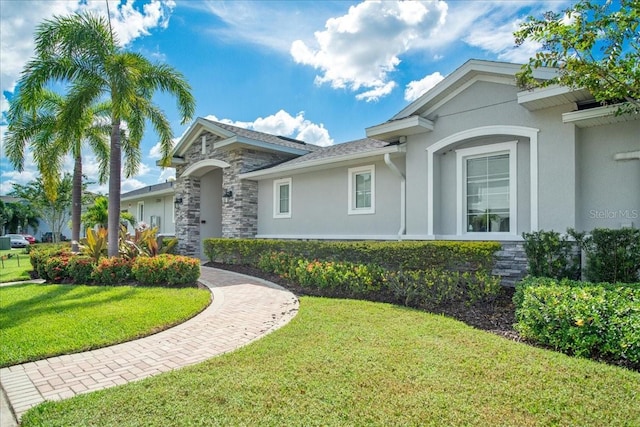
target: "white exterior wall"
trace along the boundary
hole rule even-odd
[[[570,105],[531,112],[517,103],[517,88],[513,85],[478,81],[426,117],[435,122],[434,131],[408,137],[407,147],[407,234],[418,238],[451,237],[457,235],[456,222],[459,215],[456,203],[457,186],[456,177],[456,150],[460,149],[509,141],[517,141],[517,229],[510,234],[515,238],[532,229],[532,183],[531,159],[532,144],[528,137],[498,133],[456,141],[434,153],[433,200],[434,205],[433,234],[428,234],[428,193],[426,184],[429,178],[426,149],[460,132],[493,126],[497,128],[513,126],[532,131],[536,135],[538,154],[537,180],[538,184],[537,201],[538,228],[563,231],[576,225],[576,134],[574,124],[562,124],[562,114],[574,108]]]
[[[603,126],[578,129],[577,156],[578,161],[577,180],[577,196],[576,226],[579,231],[586,231],[603,227],[616,229],[626,226],[640,227],[640,160],[614,160],[614,154],[640,150],[640,120]]]
[[[283,175],[275,179],[291,178],[291,218],[274,218],[273,178],[259,181],[258,200],[258,237],[307,238],[333,238],[337,239],[362,238],[396,238],[400,227],[400,179],[394,175],[382,159],[378,159],[314,172]],[[375,165],[375,214],[348,214],[349,201],[348,194],[348,168]],[[395,158],[394,163],[404,171],[404,159]]]
[[[160,234],[175,235],[174,208],[174,198],[173,194],[165,194],[154,196],[137,198],[128,200],[122,203],[122,210],[126,210],[136,218],[136,222],[142,221],[151,226],[151,216],[155,216],[160,217],[160,225],[158,233]],[[138,202],[144,202],[144,218],[138,218]]]

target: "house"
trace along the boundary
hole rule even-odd
[[[121,212],[128,212],[132,214],[137,222],[143,222],[152,227],[157,227],[159,235],[175,235],[175,211],[174,206],[175,198],[173,181],[167,181],[167,182],[149,186],[126,193],[121,195]]]
[[[615,115],[615,106],[599,106],[588,91],[556,87],[522,91],[516,84],[515,76],[521,65],[471,59],[388,121],[365,129],[367,138],[323,148],[280,136],[264,134],[198,118],[174,148],[172,166],[176,169],[175,196],[175,230],[182,252],[201,257],[201,239],[213,236],[312,239],[445,239],[520,242],[522,233],[541,229],[550,230],[637,227],[640,220],[640,114]],[[554,69],[538,70],[536,77],[544,80],[554,75]]]

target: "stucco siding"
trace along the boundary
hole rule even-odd
[[[551,113],[533,114],[517,103],[517,88],[513,85],[478,81],[427,116],[436,122],[433,131],[409,137],[407,145],[407,234],[419,236],[427,234],[428,199],[427,194],[428,169],[426,149],[442,140],[463,131],[490,126],[518,126],[536,129],[549,128],[549,132],[541,130],[541,134],[546,133],[547,145],[551,146],[556,139],[549,134],[553,127],[563,126],[558,117],[562,109],[556,109]],[[531,144],[527,137],[496,133],[498,134],[458,141],[434,153],[433,195],[434,211],[433,225],[434,235],[455,235],[457,231],[458,210],[457,199],[458,186],[457,179],[456,150],[512,141],[517,141],[517,178],[516,229],[509,234],[518,235],[531,229],[531,170],[530,166],[531,154]],[[565,140],[565,133],[561,134],[560,139]],[[556,121],[553,126],[548,121]]]
[[[350,236],[396,236],[400,227],[400,179],[392,173],[388,166],[382,161],[365,162],[347,167],[338,167],[320,171],[291,175],[284,175],[278,179],[291,178],[291,218],[274,218],[273,179],[260,180],[258,190],[258,236],[282,236],[286,237],[323,236],[331,237]],[[348,169],[353,167],[375,165],[375,214],[348,214],[349,201],[348,192]],[[400,159],[393,159],[400,169],[404,171],[404,161]]]
[[[407,235],[426,235],[427,231],[427,211],[428,203],[426,191],[427,185],[427,155],[423,135],[408,136],[406,150],[406,178],[407,176],[406,189],[407,194],[406,201],[407,213],[406,217],[407,229]]]
[[[640,120],[604,126],[578,129],[577,136],[578,141],[576,147],[578,162],[577,178],[578,198],[576,210],[576,227],[582,231],[605,227],[616,229],[626,226],[640,227],[640,160],[615,161],[613,156],[618,153],[640,150]]]
[[[143,222],[150,226],[152,216],[159,217],[159,224],[158,234],[168,234],[173,235],[175,232],[173,194],[169,195],[161,195],[149,197],[143,197],[130,200],[124,203],[123,207],[136,218],[136,222]],[[144,203],[144,213],[142,218],[138,218],[138,208],[139,202]]]

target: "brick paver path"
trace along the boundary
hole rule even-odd
[[[57,400],[137,380],[184,366],[194,364],[241,347],[284,325],[296,315],[298,310],[298,300],[293,294],[272,283],[255,278],[212,268],[202,267],[201,281],[211,289],[214,301],[206,310],[183,324],[151,336],[125,343],[82,353],[60,356],[0,369],[0,383],[18,419],[28,409],[46,400]]]

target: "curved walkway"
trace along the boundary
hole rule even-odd
[[[213,300],[211,305],[195,317],[171,329],[137,340],[86,352],[55,357],[0,369],[0,384],[14,415],[19,419],[26,410],[46,400],[59,400],[137,380],[184,366],[194,364],[241,347],[288,323],[298,312],[298,300],[293,294],[277,285],[257,278],[203,266],[200,281],[211,289]],[[1,414],[3,427],[8,415],[4,409]]]

